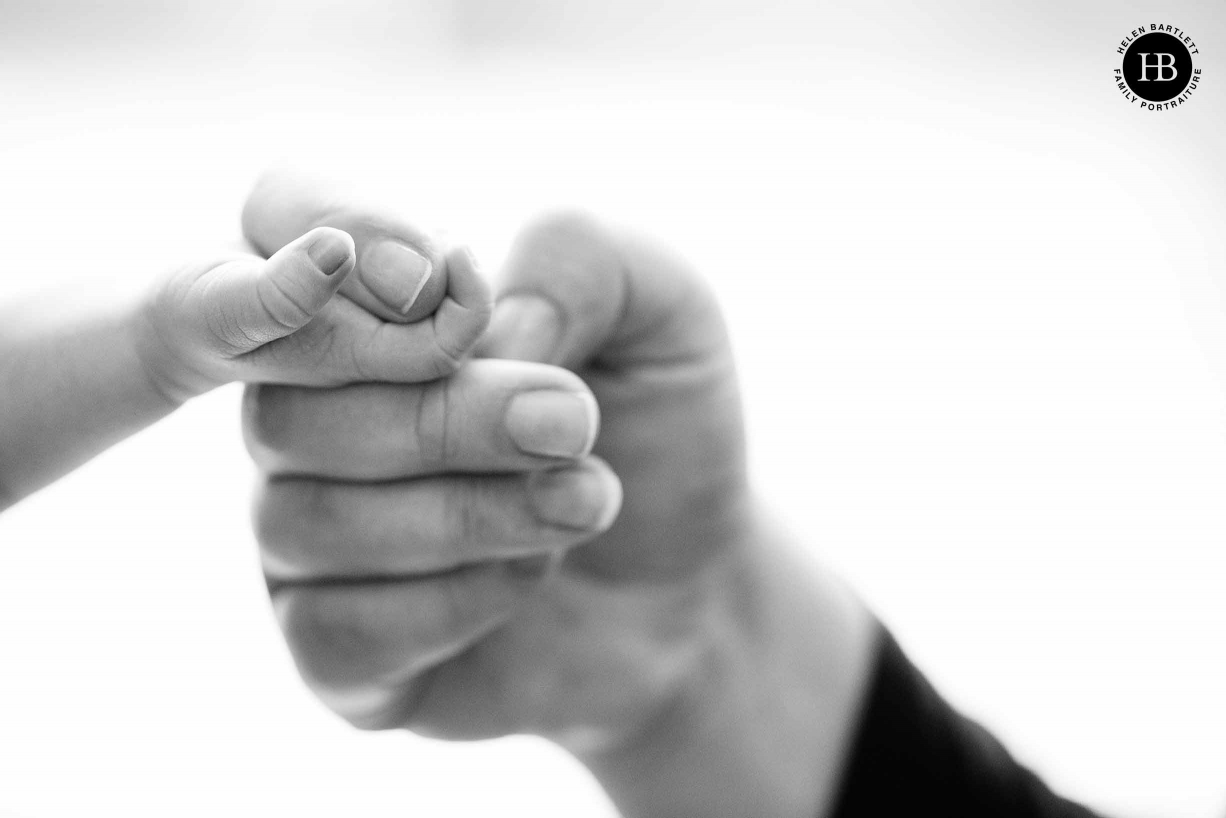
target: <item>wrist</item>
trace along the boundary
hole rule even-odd
[[[734,549],[727,564],[712,567],[712,601],[701,637],[706,641],[691,674],[647,726],[621,744],[598,753],[578,754],[626,816],[697,815],[821,816],[829,809],[837,791],[846,755],[851,745],[876,643],[876,627],[871,615],[835,576],[808,564],[787,539],[759,528],[749,541]]]
[[[165,416],[178,404],[155,385],[137,339],[137,311],[129,299],[107,305],[104,295],[92,298],[65,298],[51,314],[37,314],[9,322],[12,334],[6,345],[0,391],[4,396],[5,426],[0,444],[5,452],[5,504],[10,504],[47,485],[114,444]]]

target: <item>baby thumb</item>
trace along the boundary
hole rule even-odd
[[[348,232],[321,226],[282,248],[265,262],[243,261],[223,265],[212,272],[223,339],[240,352],[246,352],[290,334],[303,327],[323,309],[355,266],[355,243]]]

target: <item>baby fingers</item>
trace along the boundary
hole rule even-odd
[[[412,324],[388,323],[342,295],[334,299],[300,325],[299,330],[250,351],[243,358],[242,380],[308,386],[337,386],[351,383],[380,381],[407,383],[438,379],[456,370],[488,325],[491,309],[491,294],[466,250],[452,250],[447,257],[447,294],[433,315]],[[267,305],[272,305],[275,298],[286,296],[275,314],[287,325],[308,314],[309,306],[292,290],[269,286]]]

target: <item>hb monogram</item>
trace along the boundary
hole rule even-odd
[[[1156,81],[1170,81],[1178,78],[1178,71],[1175,65],[1175,55],[1168,53],[1140,53],[1141,63],[1141,75],[1138,81],[1150,81],[1149,70],[1153,67],[1157,72]],[[1156,63],[1152,64],[1147,60],[1151,56],[1157,58]],[[1170,76],[1165,75],[1166,69],[1170,69]]]

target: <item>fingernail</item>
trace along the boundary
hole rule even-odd
[[[586,393],[539,390],[521,393],[513,397],[507,406],[505,422],[508,433],[520,450],[528,454],[556,457],[580,457],[589,453],[595,440],[599,424],[599,410],[593,397]]]
[[[610,526],[620,509],[622,494],[620,483],[608,471],[586,468],[581,470],[571,469],[540,473],[535,478],[531,487],[531,499],[537,515],[543,521],[564,527],[597,531],[602,531]]]
[[[501,300],[495,309],[488,334],[486,354],[490,357],[541,362],[551,362],[562,334],[562,318],[556,306],[550,301],[538,296],[526,295],[512,295]]]
[[[352,240],[347,233],[336,230],[327,230],[308,247],[307,254],[319,271],[326,276],[331,276],[343,268],[353,258],[354,248]]]
[[[385,239],[369,247],[363,254],[360,274],[367,287],[389,307],[401,314],[407,314],[433,272],[433,265],[427,257],[412,247],[400,241]]]

